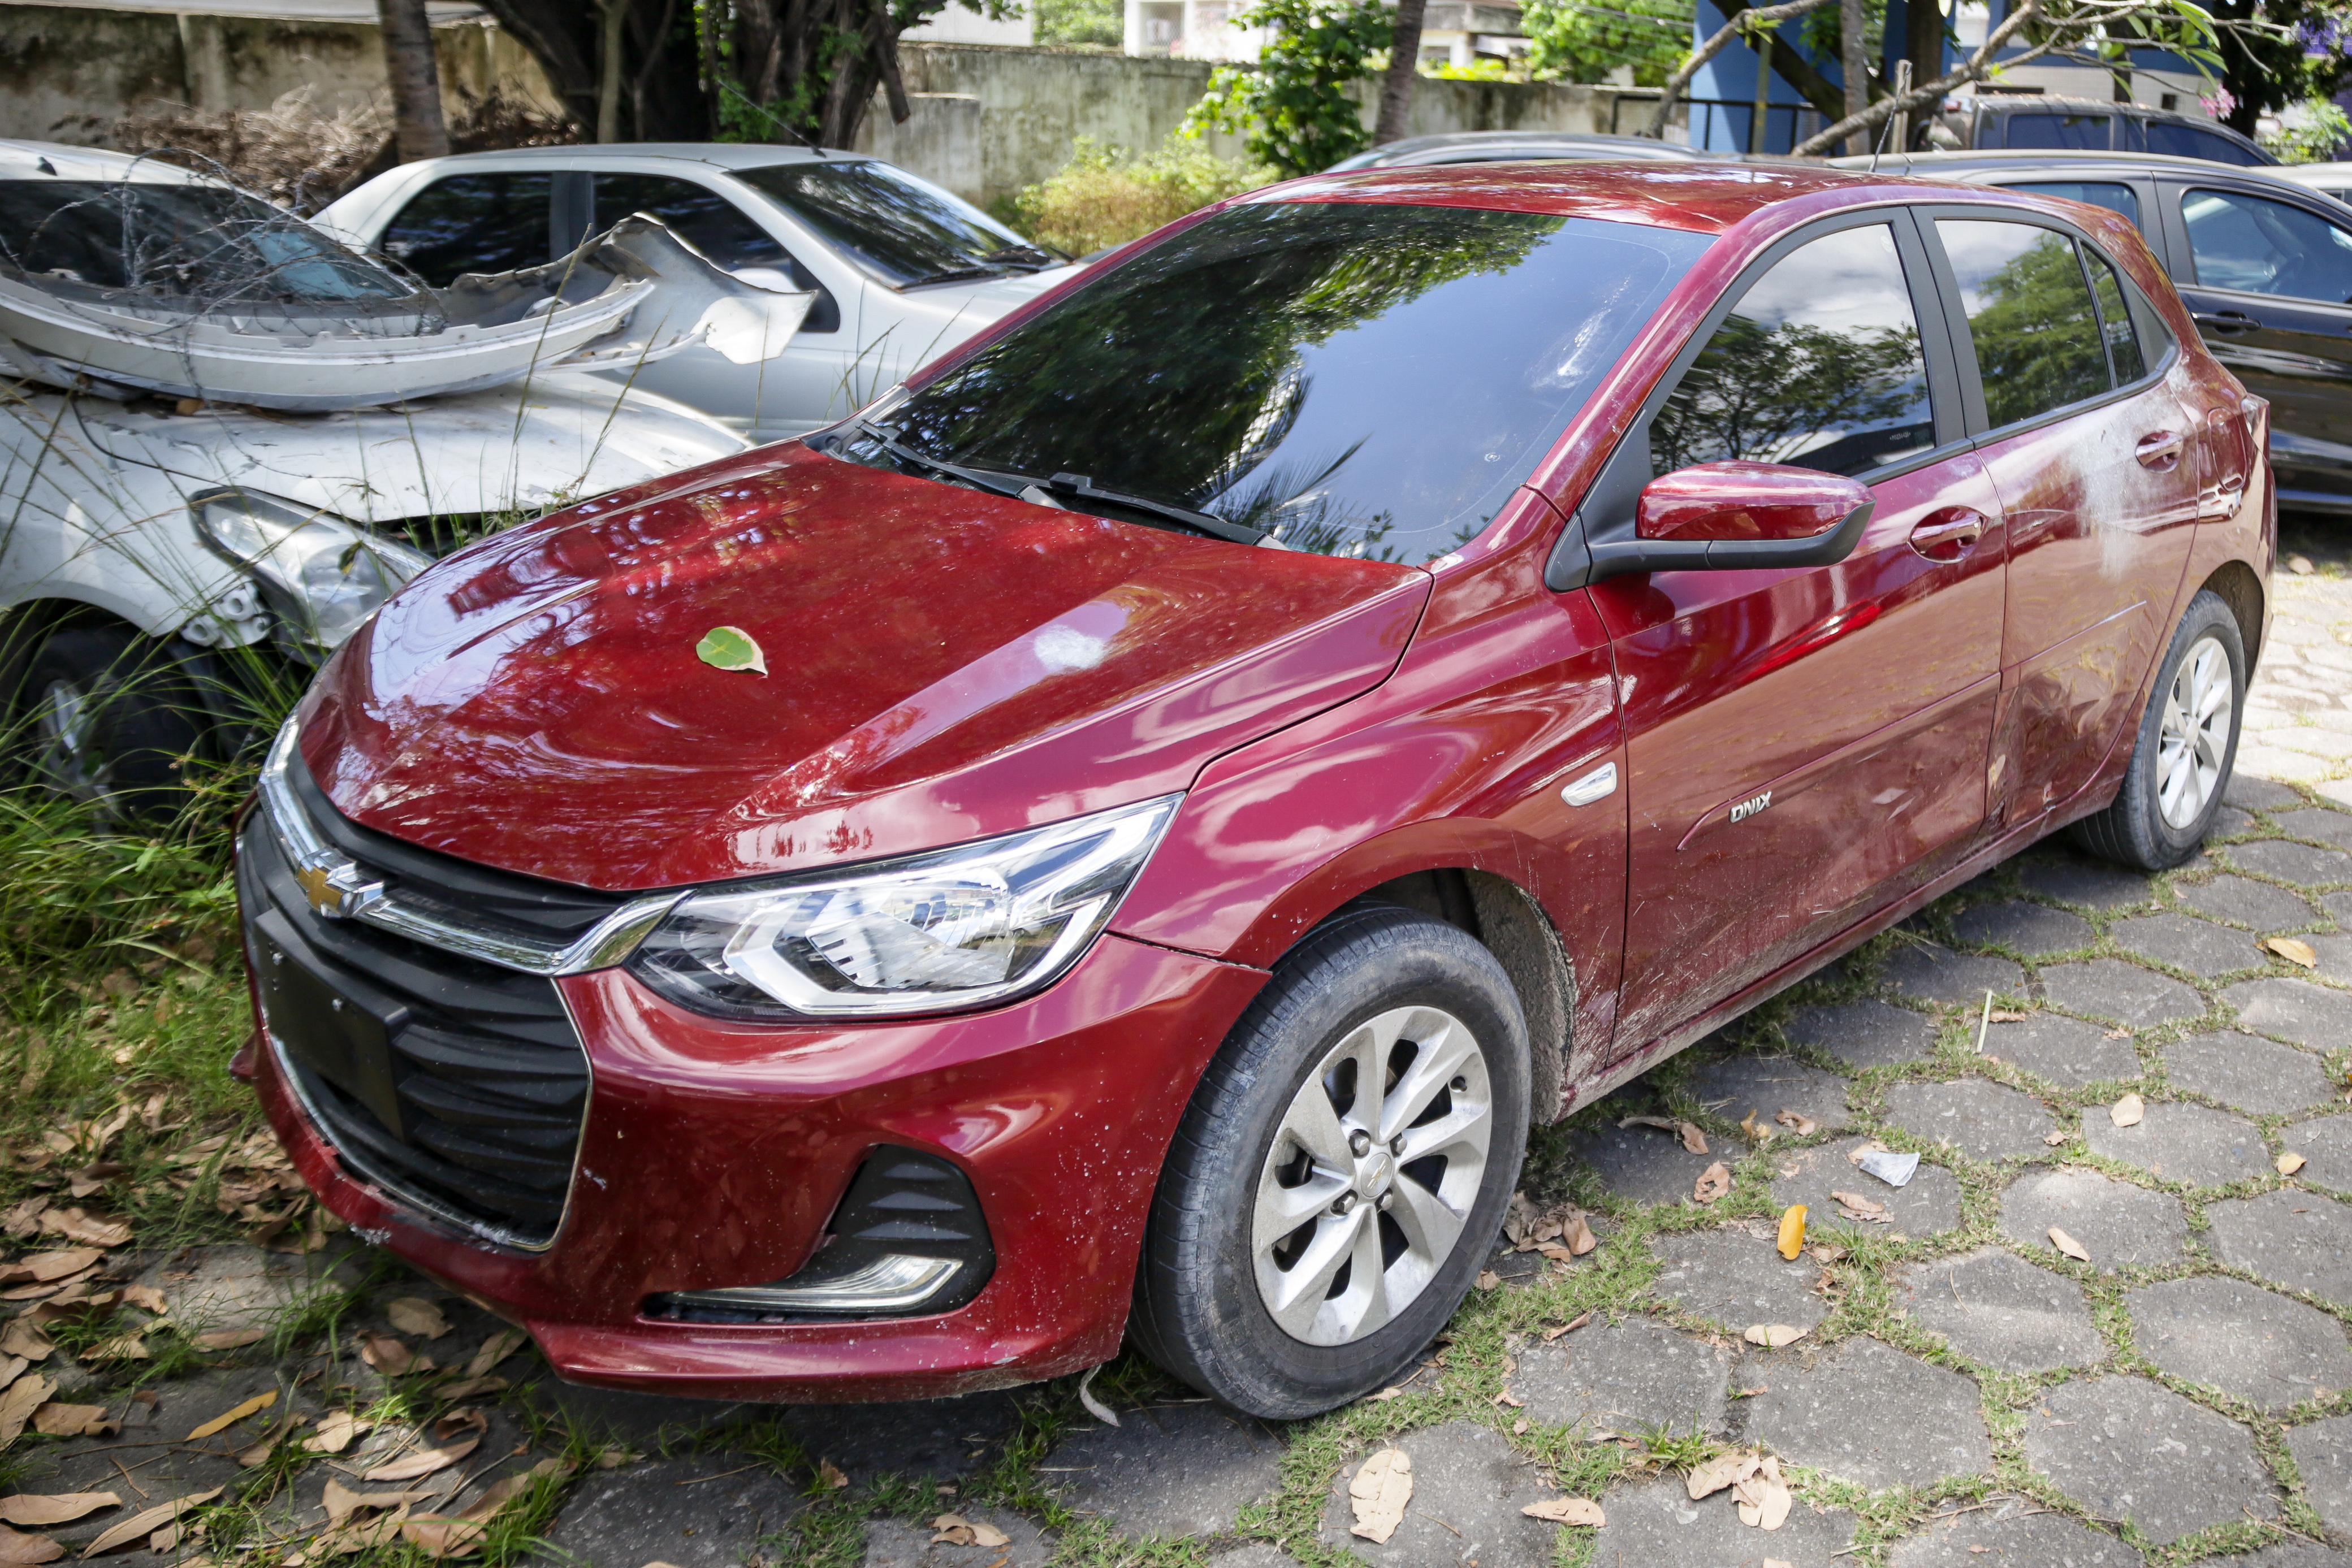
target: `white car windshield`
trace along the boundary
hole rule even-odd
[[[881,281],[897,289],[1031,272],[1059,263],[1061,256],[1027,242],[976,207],[887,163],[860,159],[769,165],[738,172],[738,178],[777,203]]]
[[[0,258],[31,278],[222,303],[240,300],[349,305],[409,299],[416,290],[387,270],[343,248],[299,219],[259,199],[222,185],[50,179],[0,180]]]

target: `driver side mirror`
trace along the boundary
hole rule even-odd
[[[1632,538],[1589,540],[1591,581],[1637,572],[1698,570],[1766,570],[1822,566],[1841,561],[1855,549],[1875,507],[1872,492],[1853,478],[1787,465],[1726,460],[1679,470],[1651,480],[1639,494]]]

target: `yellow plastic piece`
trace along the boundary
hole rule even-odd
[[[1780,1253],[1785,1260],[1793,1261],[1801,1255],[1805,1244],[1806,1225],[1809,1211],[1807,1206],[1799,1203],[1786,1209],[1780,1221],[1778,1245]]]

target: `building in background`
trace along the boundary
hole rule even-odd
[[[902,39],[919,42],[970,44],[1027,47],[1036,44],[1034,0],[1024,0],[1009,16],[1000,18],[991,17],[976,5],[954,0],[946,9],[902,33]]]
[[[1250,9],[1249,0],[1125,0],[1125,54],[1241,63],[1256,60],[1265,41],[1265,28],[1242,26],[1234,19]],[[1465,68],[1484,58],[1507,62],[1528,50],[1519,5],[1511,0],[1428,0],[1419,56],[1424,68],[1450,65]]]

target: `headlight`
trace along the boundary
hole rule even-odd
[[[1171,821],[1180,797],[1171,796],[950,850],[861,868],[690,895],[644,941],[631,965],[638,976],[681,1005],[725,1016],[758,1019],[902,1015],[988,1006],[1041,988],[1069,967],[1108,922]]]
[[[216,551],[252,574],[270,609],[303,641],[329,651],[340,646],[387,597],[433,561],[429,556],[330,513],[304,510],[268,497],[236,490],[220,490],[192,497],[190,506],[199,535]]]

